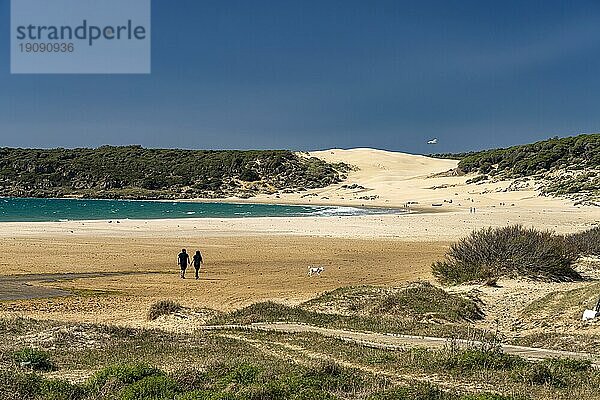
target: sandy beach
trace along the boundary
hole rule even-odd
[[[449,243],[481,227],[517,224],[568,233],[584,230],[600,222],[600,207],[576,206],[568,200],[543,197],[533,190],[505,191],[511,182],[466,185],[467,176],[439,176],[456,167],[456,161],[365,149],[331,150],[310,154],[332,162],[345,162],[355,167],[345,182],[327,188],[298,193],[270,195],[244,201],[295,204],[316,204],[348,206],[403,207],[410,202],[409,212],[398,214],[343,217],[302,217],[211,219],[84,221],[41,223],[0,223],[0,269],[2,275],[69,273],[119,273],[123,275],[99,276],[28,284],[75,291],[76,296],[29,300],[7,300],[0,302],[0,315],[21,315],[53,319],[121,323],[129,325],[143,324],[148,306],[157,299],[172,298],[189,307],[228,310],[263,300],[271,300],[295,304],[337,287],[365,284],[392,286],[408,281],[431,278],[430,267],[432,262],[442,257]],[[176,256],[181,247],[202,250],[207,261],[200,280],[180,280],[177,275]],[[309,265],[324,265],[325,272],[321,277],[308,278],[306,272]]]
[[[189,307],[228,310],[264,300],[273,300],[289,304],[297,304],[325,291],[340,287],[360,284],[393,285],[403,282],[428,278],[430,260],[441,256],[445,250],[445,243],[424,243],[384,240],[295,237],[286,236],[232,237],[189,239],[185,242],[180,238],[87,237],[50,239],[46,237],[2,239],[2,268],[10,274],[116,272],[123,274],[69,280],[62,282],[39,282],[32,280],[31,284],[80,291],[78,298],[63,298],[5,301],[0,303],[2,313],[15,314],[62,320],[137,324],[144,322],[146,309],[155,301],[166,298],[173,299]],[[202,248],[206,261],[198,281],[193,279],[193,268],[188,269],[186,281],[179,279],[175,256],[183,245],[193,248]],[[323,265],[326,271],[320,277],[308,278],[307,271],[308,265]],[[31,258],[23,258],[23,254],[30,254]]]

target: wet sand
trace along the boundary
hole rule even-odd
[[[74,295],[72,291],[58,289],[51,287],[41,286],[45,283],[54,283],[64,281],[71,281],[77,279],[84,279],[122,275],[130,275],[133,273],[120,273],[70,273],[66,274],[62,273],[52,274],[25,274],[0,276],[0,301],[11,300],[21,300],[60,297],[64,297]]]

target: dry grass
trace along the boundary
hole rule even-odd
[[[455,322],[481,320],[484,315],[477,300],[456,294],[451,294],[425,281],[409,283],[401,287],[391,288],[364,286],[341,288],[324,294],[303,304],[301,308],[321,312],[338,313],[344,315],[359,315],[377,317],[386,317],[426,321]]]
[[[176,302],[172,300],[160,300],[151,305],[147,316],[148,320],[152,321],[163,315],[170,315],[175,313],[181,310],[182,306]]]
[[[600,256],[600,227],[598,226],[586,231],[566,236],[566,240],[569,245],[573,247],[578,254],[585,256]]]

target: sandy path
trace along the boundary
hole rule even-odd
[[[399,349],[409,346],[435,348],[440,348],[448,345],[448,339],[444,338],[364,332],[358,332],[336,329],[332,329],[302,324],[286,323],[257,323],[248,326],[240,325],[208,326],[200,328],[206,330],[252,330],[276,332],[291,334],[298,333],[316,333],[328,337],[340,339],[367,346],[386,349]],[[600,355],[565,351],[518,346],[501,344],[503,351],[508,354],[517,355],[530,360],[537,360],[555,358],[567,358],[588,359],[600,365]],[[458,340],[455,342],[460,346],[480,346],[482,342]]]
[[[290,360],[297,364],[309,366],[316,360],[322,362],[333,362],[346,368],[355,369],[377,376],[384,376],[396,383],[409,384],[416,381],[431,384],[450,389],[455,389],[460,386],[464,390],[468,390],[474,392],[478,390],[484,390],[493,391],[494,387],[481,384],[475,386],[467,384],[461,384],[446,377],[442,378],[434,374],[413,374],[401,373],[378,368],[360,363],[347,361],[343,358],[330,354],[322,353],[289,343],[270,340],[267,341],[263,340],[251,339],[242,335],[226,334],[221,334],[220,336],[244,342],[254,347],[262,352],[281,359]]]

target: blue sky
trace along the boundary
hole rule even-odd
[[[463,151],[525,143],[550,137],[600,131],[600,1],[519,1],[283,0],[274,1],[194,0],[156,0],[152,2],[152,75],[9,75],[9,0],[0,1],[0,146],[39,147],[87,147],[105,144],[141,144],[146,147],[173,147],[218,149],[281,148],[304,150],[338,147],[372,147],[417,153]],[[439,146],[426,146],[425,141],[438,136]]]

